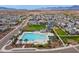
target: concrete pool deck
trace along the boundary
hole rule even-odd
[[[38,44],[43,44],[47,43],[47,42],[49,39],[48,35],[49,36],[54,36],[54,34],[52,33],[47,32],[47,33],[34,32],[23,32],[22,35],[21,34],[18,38],[18,42],[17,40],[16,44],[20,44],[20,42],[21,44],[20,39],[22,39],[23,35],[29,33],[37,34],[41,34],[46,36],[45,39],[41,40],[38,39],[31,41],[28,40],[27,43],[31,43]],[[26,42],[24,41],[22,41],[22,44],[26,44]]]

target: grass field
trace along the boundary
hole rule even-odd
[[[34,25],[30,24],[30,25],[24,27],[24,30],[33,31],[38,31],[46,28],[46,26],[44,25]]]
[[[74,36],[70,35],[71,36],[65,35],[67,36],[60,36],[62,40],[66,43],[69,41],[67,40],[73,40],[77,42],[79,42],[79,35],[72,35]]]
[[[71,35],[66,32],[62,30],[62,28],[55,27],[55,30],[56,32],[60,37],[63,41],[64,43],[68,43],[69,40],[74,40],[75,42],[79,42],[79,35]]]
[[[56,27],[54,28],[58,35],[66,35],[68,34],[64,31],[62,30],[64,29]]]

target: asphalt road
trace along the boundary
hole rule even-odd
[[[65,49],[58,50],[46,51],[37,51],[28,49],[16,50],[10,52],[6,52],[0,51],[0,53],[79,53],[79,51],[78,51],[73,48],[69,48]]]

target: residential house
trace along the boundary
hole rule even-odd
[[[5,19],[0,19],[0,31],[4,31],[8,29],[9,27],[8,21]]]

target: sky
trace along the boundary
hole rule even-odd
[[[0,7],[4,7],[11,8],[22,9],[26,9],[30,10],[42,8],[51,7],[64,7],[68,6],[67,7],[72,5],[0,5]]]

